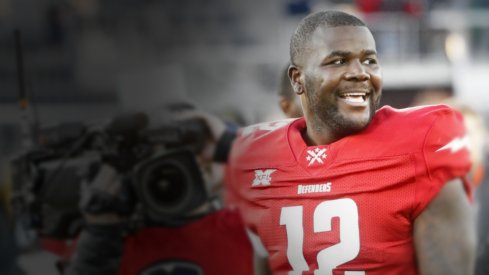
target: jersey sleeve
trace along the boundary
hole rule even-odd
[[[234,208],[236,207],[237,200],[236,197],[236,189],[235,191],[236,186],[234,184],[233,178],[232,171],[229,165],[225,165],[224,190],[224,203],[225,207]]]
[[[422,180],[418,180],[416,184],[415,207],[415,217],[419,215],[424,209],[434,198],[442,188],[446,182],[458,177],[463,180],[467,194],[471,199],[471,188],[465,177],[471,167],[469,152],[469,139],[463,121],[463,117],[459,112],[447,107],[436,113],[433,122],[427,132],[422,149],[425,170],[422,177],[421,175]]]

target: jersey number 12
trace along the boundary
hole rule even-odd
[[[332,246],[325,248],[317,253],[317,257],[318,269],[314,271],[315,275],[333,274],[333,269],[340,265],[352,260],[358,255],[360,248],[358,217],[358,209],[356,203],[351,199],[346,198],[335,200],[325,201],[319,204],[314,210],[313,223],[313,227],[314,233],[331,231],[331,221],[333,217],[339,217],[340,223],[340,242]],[[280,223],[286,227],[288,247],[287,248],[287,258],[293,270],[289,272],[289,275],[302,274],[303,271],[308,271],[309,267],[303,254],[304,231],[303,228],[303,206],[291,206],[281,208]],[[345,275],[364,275],[365,271],[345,271]]]

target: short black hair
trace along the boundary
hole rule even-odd
[[[340,11],[331,10],[327,11],[322,11],[311,14],[302,19],[293,35],[292,35],[290,43],[290,60],[292,64],[296,65],[296,63],[304,52],[306,43],[308,43],[313,32],[320,26],[336,27],[341,26],[361,26],[366,27],[365,23],[356,17],[347,13]]]

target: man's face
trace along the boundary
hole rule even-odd
[[[313,34],[307,51],[299,66],[300,75],[299,79],[303,85],[303,92],[301,98],[308,125],[316,131],[322,132],[326,131],[339,138],[359,131],[365,128],[371,120],[378,106],[381,95],[382,79],[381,72],[376,53],[376,48],[374,39],[368,28],[353,26],[329,27],[324,26],[318,28]]]

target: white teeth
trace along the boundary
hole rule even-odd
[[[345,99],[347,101],[353,103],[362,103],[366,101],[366,99],[367,93],[358,92],[355,92],[351,93],[345,93],[340,96]]]
[[[345,99],[347,101],[353,103],[362,103],[366,101],[367,97],[367,93],[363,92],[352,92],[348,93],[345,93],[340,96]]]
[[[350,102],[360,103],[364,102],[364,97],[360,96],[356,96],[350,97],[352,96],[348,96],[344,98],[346,99],[346,100]]]
[[[366,96],[366,93],[347,93],[343,94],[344,97],[359,96]]]

